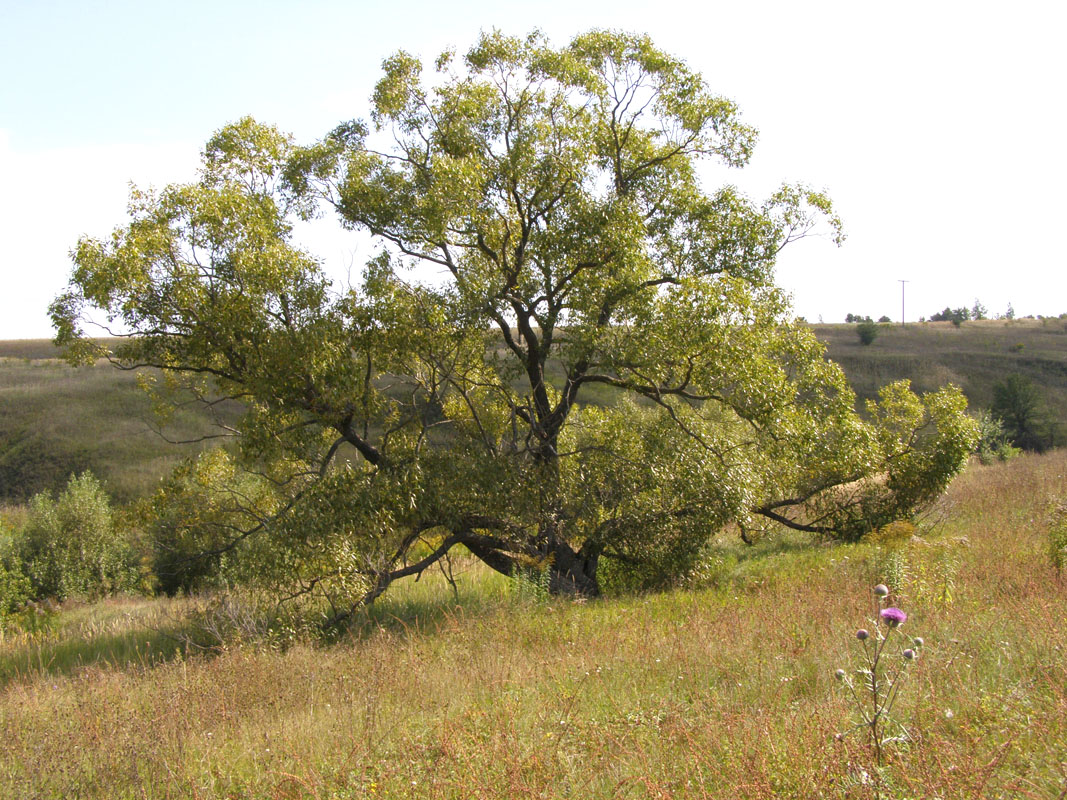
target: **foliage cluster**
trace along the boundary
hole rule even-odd
[[[152,587],[150,566],[146,558],[148,550],[134,529],[120,518],[98,480],[88,473],[70,479],[64,490],[54,496],[49,492],[39,493],[31,499],[24,517],[16,527],[0,527],[0,616],[15,613],[29,601],[61,601],[71,598],[90,600],[117,593],[150,591]]]
[[[879,332],[879,325],[873,321],[867,320],[858,324],[856,329],[858,337],[862,345],[869,346],[875,341]]]
[[[971,310],[964,306],[954,309],[947,307],[942,312],[937,312],[930,316],[930,321],[934,322],[941,321],[949,321],[958,327],[963,322],[971,319]]]
[[[31,585],[24,572],[22,561],[18,553],[17,538],[0,516],[0,631],[5,627],[5,622],[9,616],[19,611],[31,596]]]
[[[1055,430],[1052,422],[1048,417],[1044,400],[1039,390],[1029,378],[1015,372],[993,386],[993,401],[990,412],[1000,423],[1013,446],[1029,451],[1043,452],[1051,447],[1055,439]]]
[[[996,461],[1006,461],[1019,455],[1021,449],[1013,446],[1011,437],[1000,418],[996,416],[990,411],[984,410],[977,415],[977,420],[979,427],[979,437],[975,452],[982,463],[987,465]]]

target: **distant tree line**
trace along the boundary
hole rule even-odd
[[[859,315],[850,313],[846,315],[845,322],[848,323],[857,323],[872,322],[874,321],[870,315]],[[887,315],[883,315],[876,321],[880,323],[889,323],[893,320]]]

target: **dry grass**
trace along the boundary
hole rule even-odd
[[[708,589],[580,603],[531,603],[517,599],[474,569],[462,575],[458,602],[442,582],[425,581],[387,600],[343,642],[328,647],[305,641],[280,652],[265,646],[234,646],[212,655],[170,655],[161,661],[129,655],[71,664],[65,670],[22,668],[0,694],[0,796],[53,798],[674,797],[873,797],[871,756],[861,738],[834,739],[850,722],[849,708],[832,678],[833,669],[848,664],[854,631],[870,612],[868,587],[880,578],[878,550],[859,545],[798,550],[766,548]],[[879,793],[884,797],[1061,797],[1067,783],[1067,625],[1063,608],[1064,583],[1047,564],[1043,509],[1049,496],[1067,494],[1067,452],[969,470],[951,489],[945,523],[906,552],[911,575],[959,536],[952,600],[943,599],[909,576],[895,598],[911,615],[905,627],[928,642],[902,701],[916,741],[890,758]],[[80,621],[66,623],[69,636],[86,640],[125,613],[140,614],[155,626],[159,600],[139,606],[126,602],[77,611]],[[147,630],[133,619],[126,631]],[[13,657],[10,641],[0,655]]]
[[[814,330],[819,339],[827,344],[829,357],[841,365],[860,398],[875,397],[880,386],[901,378],[911,379],[914,388],[925,393],[951,382],[961,387],[973,408],[990,408],[993,386],[1011,372],[1027,376],[1041,390],[1052,419],[1062,423],[1067,420],[1067,319],[967,321],[958,327],[948,322],[881,325],[879,336],[871,346],[860,345],[855,325],[815,325]]]
[[[50,343],[30,340],[23,342],[0,342],[0,502],[24,500],[39,490],[62,488],[71,474],[91,469],[119,500],[130,500],[152,491],[180,460],[200,450],[201,444],[169,445],[160,435],[150,399],[138,386],[135,373],[119,371],[104,363],[76,369],[57,359]],[[197,407],[179,410],[169,422],[165,434],[175,440],[190,440],[214,431],[207,416]],[[52,348],[51,358],[39,358],[47,347]],[[23,358],[3,354],[27,353]],[[232,419],[235,411],[226,409]]]

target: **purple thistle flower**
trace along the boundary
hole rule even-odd
[[[880,613],[881,618],[891,627],[895,627],[907,620],[907,614],[899,608],[891,607],[882,610]]]

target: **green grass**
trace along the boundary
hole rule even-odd
[[[541,601],[470,564],[457,563],[457,596],[439,573],[396,587],[347,636],[330,645],[305,636],[282,648],[275,639],[230,643],[207,654],[176,651],[157,659],[142,659],[143,642],[117,654],[109,639],[145,637],[182,614],[182,601],[119,601],[64,610],[38,644],[54,649],[32,659],[33,635],[11,635],[0,650],[0,664],[20,663],[0,690],[0,797],[394,798],[874,797],[872,756],[860,737],[834,738],[851,724],[850,708],[832,674],[855,658],[855,628],[870,625],[870,586],[884,578],[885,551],[872,544],[824,546],[789,538],[746,549],[730,539],[720,543],[721,562],[701,588],[585,602]],[[1067,452],[985,467],[974,465],[954,484],[921,540],[902,542],[904,567],[892,599],[910,615],[902,631],[926,638],[900,706],[915,741],[890,754],[880,797],[1058,797],[1067,787],[1067,616],[1063,612],[1064,581],[1048,563],[1047,499],[1067,494]],[[947,549],[956,558],[951,599],[932,591],[927,579]],[[61,670],[48,657],[62,643],[81,654]]]

